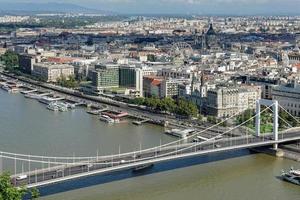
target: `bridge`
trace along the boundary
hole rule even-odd
[[[212,137],[208,137],[203,141],[192,142],[192,139],[203,134],[211,129],[215,128],[228,120],[235,118],[238,114],[231,117],[203,130],[194,132],[186,138],[165,144],[146,149],[141,150],[113,155],[98,156],[100,155],[85,157],[57,157],[23,154],[0,151],[0,171],[3,160],[8,160],[13,161],[14,165],[13,174],[11,178],[12,183],[17,187],[25,185],[27,188],[40,187],[88,176],[97,175],[130,169],[136,169],[146,167],[157,163],[186,158],[210,154],[249,148],[268,146],[273,146],[274,150],[278,148],[278,144],[300,140],[300,132],[288,122],[280,117],[278,113],[279,109],[286,113],[299,123],[298,119],[293,116],[280,106],[277,101],[265,100],[258,100],[257,102],[255,115],[240,124]],[[273,111],[273,132],[268,134],[261,134],[261,114],[268,111]],[[243,126],[252,120],[255,120],[255,134],[248,133],[238,136],[232,133],[234,130]],[[28,172],[18,172],[17,165],[25,162],[28,167]],[[289,129],[278,132],[279,125],[280,119]],[[266,106],[261,111],[261,105]]]

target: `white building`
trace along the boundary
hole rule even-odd
[[[74,75],[74,68],[72,65],[64,64],[43,63],[42,63],[36,63],[38,64],[33,64],[33,66],[32,75],[38,77],[47,82],[56,82],[58,78],[62,77],[63,76],[67,79],[69,78],[67,77]]]
[[[160,96],[161,98],[170,97],[178,96],[179,94],[179,85],[186,83],[190,83],[190,79],[164,79],[161,84],[160,91]]]
[[[260,99],[261,95],[261,88],[258,86],[245,86],[238,88],[233,88],[221,87],[213,90],[209,90],[207,94],[207,101],[205,109],[208,115],[217,116],[215,117],[222,118],[228,117],[242,112],[248,109],[254,109],[256,104],[256,100]]]
[[[284,108],[290,113],[295,116],[296,116],[300,117],[300,85],[295,83],[291,84],[283,85],[280,85],[273,87],[272,91],[272,95],[273,99],[278,101],[280,105]]]

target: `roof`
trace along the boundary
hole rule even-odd
[[[206,33],[208,35],[215,35],[216,34],[213,28],[213,27],[212,23],[210,23],[209,27]]]
[[[78,58],[68,57],[51,57],[47,58],[48,63],[49,62],[58,63],[70,63],[76,60],[78,60]]]

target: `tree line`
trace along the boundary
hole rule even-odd
[[[2,173],[4,174],[0,174],[0,200],[22,200],[28,192],[29,194],[30,192],[30,199],[33,200],[39,198],[40,194],[37,188],[33,188],[29,190],[24,187],[22,187],[18,188],[13,186],[12,181],[10,175],[7,173]]]
[[[189,117],[195,117],[198,115],[199,111],[197,107],[194,103],[181,98],[177,100],[175,100],[169,97],[160,99],[161,98],[154,97],[150,97],[152,98],[136,98],[130,101],[129,103],[139,105],[143,105],[148,107],[152,109],[153,110],[159,111],[163,111]]]

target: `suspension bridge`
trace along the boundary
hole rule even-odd
[[[210,154],[256,147],[271,146],[276,150],[279,144],[300,140],[300,129],[299,131],[288,122],[280,117],[278,113],[279,109],[285,112],[300,124],[297,118],[296,118],[279,105],[277,101],[265,100],[257,100],[256,109],[256,113],[251,118],[236,126],[203,141],[191,142],[192,139],[198,136],[202,137],[208,131],[222,124],[228,120],[235,118],[237,115],[231,117],[201,131],[196,131],[187,138],[164,144],[154,147],[126,153],[119,153],[115,155],[98,156],[98,152],[96,156],[77,157],[73,156],[69,157],[56,157],[24,154],[0,151],[0,173],[3,163],[8,160],[13,163],[11,181],[17,187],[24,186],[28,188],[41,187],[79,178],[103,174],[146,166],[152,165],[158,163]],[[273,121],[273,132],[269,134],[261,134],[261,114],[270,110],[272,111]],[[251,121],[255,120],[255,134],[247,133],[239,136],[229,133]],[[286,124],[289,129],[279,132],[279,120]],[[261,111],[261,105],[266,107]],[[24,172],[24,162],[27,170]],[[19,170],[21,165],[22,171]]]

